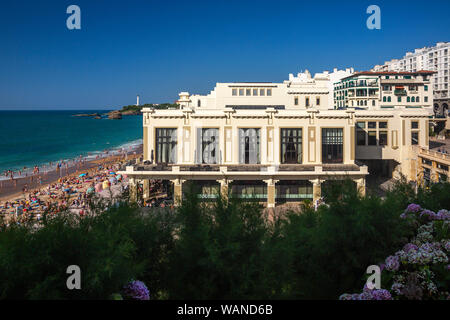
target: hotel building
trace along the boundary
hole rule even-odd
[[[364,194],[366,189],[366,178],[371,168],[386,170],[388,175],[402,174],[411,178],[417,170],[417,161],[413,161],[414,144],[428,149],[428,124],[429,110],[422,104],[409,109],[407,104],[387,109],[379,108],[351,108],[343,110],[334,110],[334,99],[332,76],[328,73],[316,74],[313,79],[308,71],[281,83],[217,83],[215,88],[207,95],[191,95],[186,92],[180,93],[177,109],[160,110],[143,108],[143,162],[127,167],[122,173],[130,177],[131,194],[135,198],[137,185],[142,184],[144,199],[149,197],[149,179],[169,180],[173,183],[174,201],[181,201],[184,181],[194,181],[202,190],[202,198],[213,198],[220,192],[242,198],[251,198],[264,203],[269,207],[288,201],[315,200],[321,197],[322,185],[333,179],[352,179],[360,192]],[[378,94],[382,99],[380,86]]]
[[[412,72],[416,72],[419,70],[428,70],[435,71],[432,81],[433,83],[432,89],[434,93],[433,109],[437,116],[446,116],[449,109],[450,101],[450,89],[449,85],[450,71],[450,42],[438,42],[435,46],[416,49],[412,52],[407,52],[403,58],[399,59],[394,59],[390,61],[386,61],[383,65],[377,65],[371,70],[376,72],[383,71]]]
[[[431,78],[434,72],[430,71],[404,72],[380,71],[382,72],[359,72],[344,78],[340,81],[334,84],[334,105],[335,109],[343,108],[382,109],[422,108],[432,112],[432,101]]]

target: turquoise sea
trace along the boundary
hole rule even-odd
[[[78,110],[68,111],[0,111],[0,173],[9,169],[17,169],[56,162],[62,160],[69,160],[80,156],[91,157],[105,150],[112,150],[142,143],[142,116],[125,116],[120,120],[110,120],[106,118],[96,119],[89,117],[73,117],[72,115],[80,113],[104,113],[108,111]]]

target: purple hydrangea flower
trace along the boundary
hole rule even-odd
[[[392,296],[390,292],[388,290],[384,289],[380,289],[378,290],[373,290],[372,293],[372,300],[392,300]]]
[[[416,250],[414,251],[418,250],[418,248],[415,244],[409,243],[405,245],[403,249],[403,251],[407,253],[412,250]]]
[[[430,210],[426,209],[425,209],[421,212],[420,217],[426,216],[424,217],[426,217],[430,220],[434,220],[436,217],[436,213]]]
[[[422,209],[420,205],[416,204],[412,204],[408,205],[408,206],[405,211],[408,212],[413,213],[417,213]]]
[[[129,282],[123,289],[123,294],[125,298],[136,300],[148,300],[150,299],[150,295],[149,291],[147,287],[143,282],[138,280],[136,280]]]
[[[350,294],[345,293],[343,294],[339,297],[339,300],[353,300],[352,297],[352,295]]]
[[[366,284],[363,289],[363,291],[359,296],[357,300],[392,300],[392,297],[389,291],[384,289],[369,289]]]
[[[386,263],[386,270],[391,271],[397,271],[400,266],[399,258],[396,256],[388,256],[390,257],[386,258],[385,265]]]
[[[450,212],[444,209],[440,210],[439,210],[435,216],[435,219],[438,220],[450,220]]]
[[[442,240],[442,245],[444,249],[448,252],[450,252],[450,240]]]

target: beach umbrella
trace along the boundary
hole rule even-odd
[[[112,172],[108,172],[110,173],[108,174],[115,175],[115,172],[111,171]]]
[[[86,192],[88,194],[92,193],[96,190],[92,187],[89,187]]]
[[[122,178],[122,175],[120,174],[119,173],[116,177],[118,181],[119,179],[119,182]]]
[[[68,192],[72,189],[71,188],[68,188],[64,189],[64,192]]]
[[[83,177],[86,176],[86,173],[83,173],[79,175],[79,177]]]
[[[102,183],[99,183],[95,185],[95,191],[97,192],[101,192],[103,190]]]
[[[116,178],[112,177],[110,178],[109,179],[110,183],[112,184],[116,182],[118,180]]]
[[[103,189],[108,189],[109,187],[109,181],[105,180],[102,185]]]

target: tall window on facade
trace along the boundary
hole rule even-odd
[[[302,128],[290,128],[288,129],[281,129],[281,139],[280,143],[281,155],[281,163],[290,164],[302,164]]]
[[[294,100],[294,105],[296,105],[297,107],[298,103],[298,97],[295,97]]]
[[[239,163],[244,164],[260,164],[260,129],[256,128],[239,128]]]
[[[365,146],[366,144],[366,134],[365,127],[366,123],[364,122],[357,122],[356,129],[356,135],[357,145],[361,146]]]
[[[388,132],[386,131],[381,131],[380,129],[379,134],[379,145],[382,146],[387,146],[388,142]]]
[[[377,137],[376,139],[377,132],[375,131],[369,131],[368,134],[368,145],[371,146],[376,146],[377,144]]]
[[[310,106],[309,102],[309,98],[307,98],[309,97],[305,98],[305,106],[308,107]]]
[[[196,153],[197,159],[197,163],[208,164],[216,164],[220,163],[219,138],[219,129],[215,128],[197,128],[197,148]]]
[[[414,145],[418,145],[419,143],[419,132],[415,131],[417,132],[411,132],[411,144]]]
[[[316,106],[320,106],[320,97],[317,97],[316,100]]]
[[[177,128],[156,128],[156,163],[177,163]]]
[[[343,128],[322,128],[322,163],[343,163]]]
[[[357,133],[357,145],[364,146],[366,145],[366,132],[361,130],[358,130]]]

